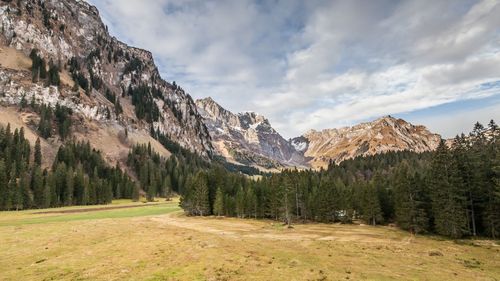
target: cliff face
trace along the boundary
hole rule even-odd
[[[210,98],[200,100],[197,100],[196,103],[212,138],[214,146],[218,154],[227,158],[228,160],[242,164],[258,166],[266,168],[276,168],[282,166],[298,166],[303,165],[304,160],[300,153],[274,129],[266,118],[253,112],[248,112],[235,114],[225,109]]]
[[[151,53],[141,49],[131,47],[110,36],[105,25],[101,21],[97,9],[83,1],[67,0],[50,0],[46,1],[20,1],[0,2],[0,20],[2,27],[0,38],[0,103],[4,106],[18,106],[23,99],[53,106],[58,103],[72,109],[76,119],[81,119],[83,133],[90,123],[95,122],[101,127],[111,126],[117,131],[127,130],[138,135],[138,139],[148,139],[151,126],[182,146],[190,150],[206,156],[213,152],[209,135],[191,97],[181,88],[166,82],[160,76]],[[46,82],[34,80],[29,57],[34,49],[44,61],[59,67],[61,83],[59,87],[48,86]],[[122,111],[116,109],[121,106]]]
[[[311,159],[309,162],[312,167],[326,167],[330,160],[338,163],[346,159],[353,158],[357,156],[370,155],[392,151],[399,151],[406,150],[418,152],[430,151],[436,149],[441,139],[439,135],[431,133],[423,126],[415,126],[403,120],[387,116],[368,123],[362,123],[354,126],[337,129],[328,129],[319,132],[312,130],[300,137],[292,140],[292,144],[307,157]]]

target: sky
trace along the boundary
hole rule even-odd
[[[298,136],[311,129],[317,130],[346,126],[388,115],[402,118],[416,124],[422,124],[446,138],[462,132],[469,132],[476,120],[486,124],[491,118],[500,123],[500,0],[469,1],[459,0],[358,1],[232,0],[222,1],[198,0],[87,0],[97,7],[111,34],[127,44],[151,51],[162,76],[167,81],[175,81],[194,98],[211,97],[224,107],[234,112],[253,111],[266,116],[274,127],[286,138]]]

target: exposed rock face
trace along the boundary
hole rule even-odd
[[[0,65],[0,103],[7,105],[18,105],[23,97],[29,101],[33,99],[38,103],[45,103],[53,106],[57,103],[70,107],[75,114],[89,121],[110,124],[149,135],[151,125],[187,149],[207,156],[213,152],[210,137],[191,97],[179,87],[168,83],[161,78],[151,53],[141,49],[130,47],[109,35],[107,28],[102,22],[96,8],[83,1],[73,0],[60,0],[30,1],[20,1],[0,2],[0,21],[2,25],[2,32],[0,36],[0,48],[5,49],[16,49],[28,56],[33,49],[37,49],[40,56],[48,62],[51,60],[61,68],[61,87],[47,86],[43,82],[33,83],[31,70]],[[144,100],[153,105],[145,110],[154,110],[155,104],[158,109],[157,118],[147,120],[137,115],[130,92],[143,87],[140,99]],[[91,86],[86,90],[73,87],[75,73],[81,74]],[[105,97],[106,92],[112,93],[124,109],[122,113],[115,113],[115,104]],[[70,58],[79,66],[75,67],[70,66]]]
[[[300,151],[303,151],[305,156],[311,159],[309,162],[312,167],[326,167],[330,161],[339,162],[362,155],[372,155],[392,151],[399,151],[406,150],[418,152],[430,151],[436,149],[440,141],[441,137],[428,131],[424,126],[415,126],[401,119],[386,116],[371,122],[358,124],[352,127],[346,127],[338,129],[329,129],[318,132],[313,130],[309,131],[301,137],[295,138],[290,142]]]
[[[277,132],[273,128],[265,117],[252,112],[234,114],[217,104],[211,97],[195,101],[199,111],[203,118],[212,138],[214,146],[218,154],[225,157],[231,161],[247,165],[254,165],[266,168],[274,168],[282,165],[287,166],[298,166],[303,165],[304,160],[300,153],[297,152],[292,145]]]

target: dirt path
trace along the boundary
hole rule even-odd
[[[132,208],[145,207],[155,205],[169,204],[167,203],[156,203],[154,204],[134,205],[116,206],[106,207],[86,208],[79,209],[61,210],[48,211],[36,212],[32,214],[55,214],[76,213],[80,213],[96,211],[110,210],[121,209]]]
[[[181,211],[164,215],[150,218],[150,220],[169,226],[173,226],[235,239],[250,238],[272,240],[307,241],[321,240],[326,241],[353,242],[351,241],[374,243],[399,242],[404,245],[410,241],[408,237],[403,238],[397,233],[390,228],[385,227],[382,231],[373,231],[372,226],[354,225],[320,224],[297,224],[291,229],[284,227],[281,223],[265,220],[244,220],[233,218],[199,217],[185,217]]]

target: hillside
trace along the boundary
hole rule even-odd
[[[150,52],[129,46],[110,36],[96,8],[83,1],[16,1],[2,2],[0,9],[0,19],[3,27],[0,36],[0,110],[11,115],[27,101],[37,105],[47,105],[53,108],[58,104],[72,111],[71,136],[79,139],[90,140],[94,147],[100,149],[110,163],[122,161],[127,154],[132,144],[151,142],[157,151],[168,157],[169,153],[149,135],[152,127],[185,148],[204,156],[210,155],[213,151],[208,133],[203,124],[192,99],[183,89],[162,79]],[[24,123],[14,122],[20,126],[29,126],[35,134],[40,112],[25,107],[16,114],[21,115],[26,111],[30,119],[22,118]],[[54,126],[49,142],[54,149],[61,143]],[[43,62],[43,67],[32,68],[33,57]],[[58,73],[52,82],[54,76],[47,77],[54,68]],[[0,122],[5,125],[8,119],[2,118]]]

